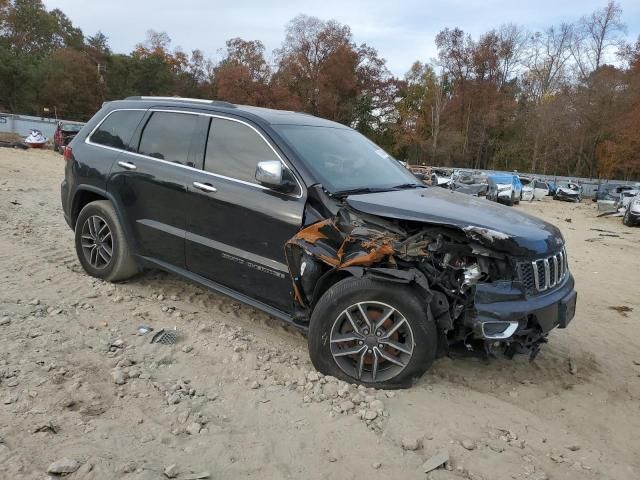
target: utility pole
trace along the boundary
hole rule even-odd
[[[102,101],[104,101],[104,90],[105,80],[103,75],[107,70],[107,66],[99,63],[97,63],[98,83],[97,88],[98,94]]]

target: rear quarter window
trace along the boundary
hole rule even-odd
[[[141,110],[124,110],[120,111],[115,111],[108,115],[105,119],[93,133],[90,138],[90,142],[109,147],[125,150],[135,150],[135,146],[130,145],[134,132],[142,119],[145,112]]]

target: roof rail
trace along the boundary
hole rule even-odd
[[[196,103],[200,103],[223,107],[230,108],[236,108],[236,105],[229,102],[216,100],[203,99],[189,98],[185,97],[153,96],[131,96],[124,99],[127,100],[143,100],[170,101],[181,102]]]

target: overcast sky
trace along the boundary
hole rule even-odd
[[[533,31],[564,22],[571,22],[605,5],[607,0],[532,0],[528,1],[500,0],[394,0],[390,1],[330,0],[310,1],[247,0],[43,0],[49,9],[61,8],[86,35],[91,35],[100,30],[108,36],[111,49],[118,53],[129,53],[137,43],[142,42],[148,29],[168,32],[174,47],[179,46],[187,52],[198,47],[214,60],[220,59],[219,51],[228,38],[239,37],[249,40],[260,40],[265,44],[268,56],[282,42],[286,23],[297,14],[303,13],[325,19],[334,19],[351,27],[356,42],[372,45],[385,58],[392,73],[402,76],[416,59],[427,61],[435,56],[434,36],[445,27],[459,27],[474,37],[503,23],[513,22]],[[635,41],[640,33],[640,0],[621,0],[629,40]]]

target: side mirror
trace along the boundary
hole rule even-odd
[[[284,168],[281,162],[276,160],[277,161],[263,161],[258,163],[256,167],[255,177],[258,183],[274,190],[284,192],[292,192],[295,188],[295,182],[290,172]]]

